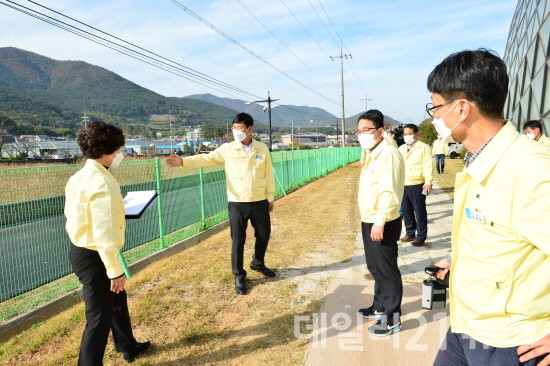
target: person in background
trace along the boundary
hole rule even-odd
[[[526,121],[523,127],[524,132],[525,132],[527,137],[545,146],[550,147],[550,138],[544,135],[542,131],[542,124],[536,120]]]
[[[383,122],[383,114],[377,110],[368,110],[358,118],[358,128],[356,132],[361,146],[369,152],[361,171],[359,186],[358,201],[361,217],[362,236],[363,240],[367,267],[375,281],[374,299],[372,306],[358,310],[362,317],[379,321],[369,328],[369,332],[377,336],[386,336],[401,331],[401,305],[403,290],[401,275],[397,263],[398,250],[397,243],[401,230],[401,221],[399,211],[399,206],[403,195],[404,175],[404,164],[402,156],[394,146],[384,137]]]
[[[177,155],[172,155],[166,159],[166,164],[171,167],[197,168],[225,164],[230,228],[232,241],[232,251],[231,258],[232,270],[235,277],[235,291],[239,294],[245,294],[247,290],[245,280],[247,272],[243,269],[243,260],[244,246],[246,239],[246,230],[249,219],[255,231],[255,253],[250,264],[250,269],[260,272],[265,276],[272,277],[276,275],[274,271],[265,266],[264,260],[271,232],[270,213],[274,207],[274,174],[269,150],[265,144],[251,138],[254,120],[248,113],[238,113],[233,120],[232,128],[235,141],[222,145],[210,153],[183,158]]]
[[[406,235],[399,240],[402,242],[411,242],[412,245],[419,247],[424,245],[427,237],[428,228],[427,221],[426,196],[431,193],[434,167],[434,163],[431,150],[429,146],[421,141],[419,141],[418,126],[414,124],[406,124],[403,130],[403,136],[405,143],[398,148],[404,158],[405,164],[405,187],[402,208],[406,231]]]
[[[448,144],[443,141],[440,135],[438,135],[436,140],[433,142],[432,149],[432,153],[435,159],[435,163],[438,174],[443,174],[445,165],[445,157],[448,153]]]
[[[123,358],[130,363],[150,346],[149,341],[139,343],[134,338],[128,309],[125,276],[119,256],[124,243],[125,226],[125,210],[119,184],[108,169],[116,169],[123,159],[122,151],[125,141],[122,130],[112,125],[99,121],[94,121],[78,132],[77,141],[83,154],[87,159],[86,164],[68,180],[65,190],[65,203],[64,212],[67,219],[66,230],[72,243],[69,258],[74,271],[83,286],[82,290],[86,310],[86,325],[81,341],[78,365],[101,366],[110,330],[112,332],[116,350],[123,353]]]
[[[548,238],[548,225],[550,217],[547,200],[541,198],[550,196],[550,149],[522,138],[511,122],[503,122],[503,111],[508,89],[508,78],[505,62],[489,50],[480,49],[475,51],[463,51],[448,56],[429,75],[427,84],[433,100],[425,107],[437,131],[445,142],[459,141],[466,148],[465,169],[456,175],[452,230],[451,235],[452,257],[438,262],[443,269],[441,276],[450,269],[450,328],[434,362],[434,366],[460,365],[541,366],[550,364],[550,279],[547,272],[550,267],[550,242]]]
[[[384,138],[386,138],[391,145],[397,148],[398,148],[397,142],[395,140],[395,131],[391,130],[384,132]]]

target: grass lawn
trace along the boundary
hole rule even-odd
[[[454,198],[454,193],[455,179],[456,173],[460,172],[464,169],[464,165],[462,159],[453,159],[445,158],[445,169],[443,174],[439,174],[435,173],[434,178],[437,185],[447,194],[452,198]]]
[[[355,163],[338,170],[304,187],[277,201],[272,216],[272,235],[265,263],[278,271],[277,278],[265,278],[259,273],[249,270],[248,280],[249,294],[242,296],[235,294],[230,264],[230,246],[229,231],[225,230],[198,245],[172,257],[153,264],[128,280],[129,305],[136,338],[140,341],[150,339],[154,345],[147,354],[135,361],[134,365],[300,365],[309,340],[294,337],[294,315],[317,313],[323,302],[330,271],[348,262],[352,255],[360,221],[356,204],[359,164]],[[80,339],[85,322],[83,304],[79,304],[0,345],[0,365],[76,365]],[[105,365],[121,365],[125,363],[109,340],[104,360]],[[253,252],[253,232],[249,229],[245,255],[246,268]],[[453,161],[449,161],[450,173]]]

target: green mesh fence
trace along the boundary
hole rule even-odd
[[[0,169],[0,321],[12,317],[79,286],[78,280],[72,273],[68,257],[70,242],[65,230],[64,203],[64,188],[69,177],[81,168],[82,164],[11,168]],[[159,195],[154,204],[137,220],[127,220],[124,254],[128,264],[171,245],[227,219],[227,202],[225,174],[222,166],[199,169],[166,168],[163,159],[158,159],[124,161],[119,168],[111,170],[121,186],[123,196],[129,191],[158,190]],[[359,159],[361,150],[357,147],[272,152],[272,157],[275,174],[276,196],[280,196],[332,171]]]

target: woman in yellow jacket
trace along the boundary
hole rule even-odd
[[[66,186],[65,216],[67,217],[66,230],[72,242],[69,256],[74,272],[83,286],[82,290],[86,308],[86,324],[81,343],[78,365],[101,365],[110,330],[112,330],[116,350],[123,353],[124,360],[130,362],[149,347],[150,341],[138,343],[133,335],[127,304],[127,296],[125,290],[125,276],[119,257],[124,243],[125,221],[125,211],[119,185],[109,170],[117,167],[123,159],[122,148],[125,142],[122,130],[114,126],[95,120],[84,129],[79,131],[77,140],[81,150],[88,159],[84,167],[71,177]]]

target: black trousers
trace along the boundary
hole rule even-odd
[[[383,237],[382,241],[373,241],[371,238],[371,231],[373,224],[362,222],[362,234],[367,266],[375,281],[373,306],[375,310],[384,312],[390,325],[398,321],[401,314],[401,304],[403,292],[403,287],[401,275],[397,264],[398,250],[397,242],[399,238],[401,230],[401,219],[399,218],[385,223]]]
[[[79,247],[72,244],[69,257],[74,272],[78,277],[83,286],[83,295],[85,303],[86,323],[81,342],[78,365],[85,366],[92,366],[103,365],[103,358],[110,330],[112,330],[116,350],[120,352],[130,351],[138,344],[133,335],[127,303],[127,295],[124,290],[118,294],[110,291],[110,280],[107,276],[105,267],[97,251]]]
[[[404,186],[404,193],[402,203],[402,209],[405,223],[406,235],[410,237],[415,237],[419,240],[426,240],[428,228],[426,202],[426,196],[422,194],[423,184],[416,185]]]
[[[269,211],[269,204],[267,200],[252,202],[229,202],[228,206],[232,246],[231,261],[233,274],[237,276],[245,276],[247,272],[243,269],[243,262],[244,246],[246,239],[246,231],[249,219],[255,231],[255,252],[253,262],[256,265],[263,265],[266,251],[271,232],[270,216]]]
[[[441,174],[444,172],[445,162],[445,154],[435,154],[435,159],[437,171],[440,175]]]
[[[476,366],[480,365],[487,366],[536,366],[543,360],[546,354],[535,358],[524,363],[518,361],[517,346],[513,347],[499,348],[490,346],[477,341],[465,334],[453,333],[450,328],[432,366]]]

